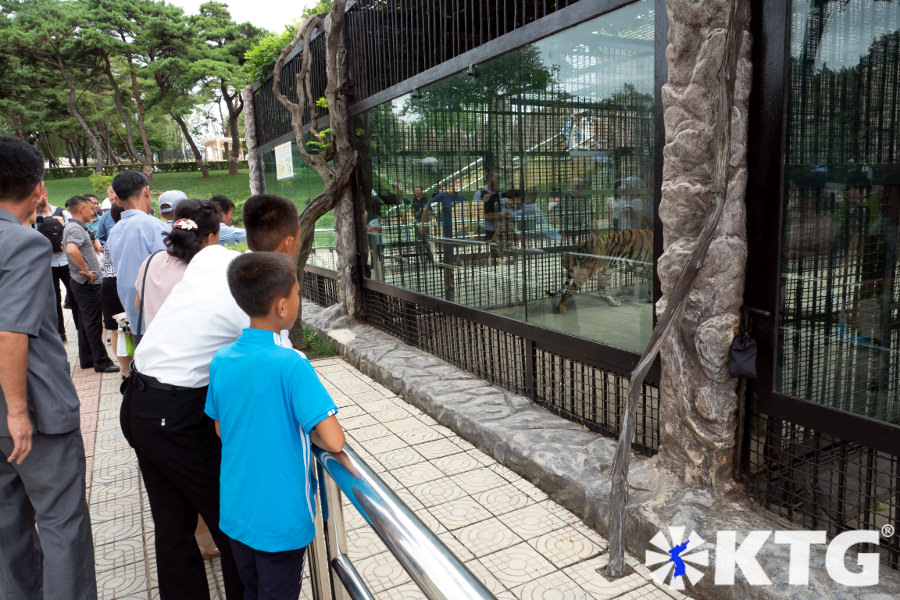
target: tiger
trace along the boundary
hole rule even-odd
[[[600,296],[613,306],[621,305],[621,301],[612,297],[609,292],[610,276],[607,269],[613,264],[622,265],[625,270],[633,272],[642,279],[649,279],[653,257],[653,233],[651,229],[644,228],[610,232],[605,235],[595,234],[574,252],[564,252],[562,256],[562,266],[566,272],[566,280],[555,293],[548,293],[550,297],[562,296],[554,312],[565,313],[567,303],[581,288],[587,280],[599,271]],[[652,292],[648,284],[648,299]]]

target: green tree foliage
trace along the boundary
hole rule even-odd
[[[240,91],[250,77],[245,57],[246,52],[263,37],[265,31],[247,22],[238,24],[232,21],[226,5],[213,1],[200,5],[200,15],[189,19],[200,40],[201,56],[210,73],[209,86],[216,89],[217,96],[225,105],[228,113],[226,130],[232,140],[229,159],[229,174],[237,175],[241,143],[238,120],[244,106]]]
[[[257,81],[264,81],[269,77],[282,49],[291,42],[298,28],[307,17],[313,14],[324,14],[331,10],[334,0],[319,0],[315,5],[306,9],[298,16],[290,21],[280,33],[271,33],[263,37],[251,48],[245,54],[248,71],[247,84]]]
[[[243,55],[265,32],[250,25],[233,23],[224,4],[210,2],[203,6],[200,15],[188,17],[180,8],[155,0],[0,0],[0,131],[34,142],[53,164],[56,156],[68,156],[74,164],[84,164],[89,158],[101,164],[122,159],[144,162],[145,171],[150,171],[152,155],[168,149],[171,157],[185,140],[200,163],[203,159],[187,122],[197,109],[221,98],[229,105],[228,129],[236,135],[240,107],[238,91],[249,77]],[[172,121],[178,127],[176,136],[172,134]]]
[[[536,46],[530,45],[478,65],[473,76],[462,73],[450,77],[422,89],[416,97],[409,96],[402,111],[405,115],[418,119],[428,119],[430,115],[457,112],[461,112],[463,108],[493,104],[496,100],[519,92],[528,93],[545,93],[556,83],[555,70],[544,64],[540,51]]]

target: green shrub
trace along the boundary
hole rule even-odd
[[[85,177],[89,177],[96,172],[94,168],[89,166],[80,166],[76,167],[59,167],[45,169],[44,180],[50,180]],[[181,161],[177,162],[158,162],[153,165],[154,173],[165,173],[194,172],[200,170],[197,161]],[[110,176],[110,181],[115,174],[128,169],[140,171],[144,167],[140,164],[135,164],[124,163],[116,165],[106,165],[103,169],[104,175]],[[207,161],[207,165],[210,171],[228,170],[228,161]],[[238,162],[239,169],[247,169],[248,165],[246,159]],[[105,194],[106,187],[102,188],[102,193]],[[100,194],[97,188],[94,188],[95,193]]]
[[[322,358],[336,355],[337,352],[333,345],[327,341],[323,340],[311,329],[304,327],[303,331],[307,346],[306,353],[309,358]]]
[[[91,172],[89,178],[92,191],[99,198],[104,198],[108,189],[111,185],[113,177],[112,175],[102,175],[95,172]]]

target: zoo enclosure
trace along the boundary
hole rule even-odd
[[[830,533],[897,523],[900,509],[900,450],[898,446],[900,319],[896,243],[896,198],[892,194],[900,128],[900,72],[897,2],[817,0],[813,2],[765,0],[753,5],[752,24],[754,39],[747,217],[750,248],[745,301],[759,347],[760,378],[749,383],[741,424],[741,474],[750,492],[766,507],[803,526],[827,529]],[[611,228],[606,197],[620,180],[638,173],[646,182],[645,210],[656,215],[662,160],[662,117],[658,91],[665,80],[665,2],[482,2],[458,0],[353,3],[347,14],[351,115],[367,130],[384,134],[366,156],[356,192],[359,206],[370,203],[369,187],[383,199],[392,194],[391,178],[421,177],[412,165],[426,148],[453,164],[436,181],[452,173],[460,177],[469,207],[489,161],[479,140],[520,140],[496,153],[507,172],[507,187],[537,182],[538,206],[547,212],[550,182],[572,175],[578,160],[604,158],[608,174],[592,180],[593,226]],[[509,274],[525,263],[532,249],[549,255],[552,245],[519,240],[522,258],[460,269],[486,274],[482,283],[446,301],[443,273],[429,266],[400,271],[390,264],[406,259],[399,234],[396,249],[386,248],[383,281],[365,280],[362,285],[371,324],[604,433],[615,435],[625,396],[626,377],[638,354],[597,335],[594,339],[533,322],[539,288],[551,288],[562,275],[545,255],[533,261],[536,286],[522,288],[518,298],[510,301],[520,283]],[[560,97],[533,95],[521,81],[523,49],[553,35],[572,31],[591,20],[597,35],[628,39],[632,49],[652,48],[652,109],[640,112],[652,126],[650,153],[634,152],[623,162],[607,148],[561,142],[559,119],[570,113]],[[420,135],[402,118],[385,124],[389,114],[400,115],[403,101],[428,99],[429,85],[463,80],[512,55],[516,88],[458,111],[438,111],[435,130],[453,135]],[[263,155],[292,138],[287,116],[270,95],[271,79],[255,92],[260,144]],[[334,273],[312,265],[305,274],[304,295],[325,306],[336,301]],[[624,36],[605,22],[619,10],[642,5],[653,10],[648,38],[633,27]],[[653,384],[644,389],[645,433],[636,447],[651,454],[658,446],[658,390]],[[900,536],[883,540],[878,550],[894,569],[900,562]],[[596,119],[600,99],[565,98]],[[495,314],[498,293],[525,313]],[[661,251],[660,220],[654,219],[654,264]],[[321,38],[313,41],[314,69],[322,72]],[[463,151],[444,154],[440,143],[463,145]],[[475,123],[472,135],[458,133],[470,117]],[[587,62],[600,48],[588,45],[581,54]],[[869,187],[860,205],[854,187]],[[523,126],[541,113],[545,124]],[[613,111],[624,124],[629,110]],[[296,54],[284,68],[297,70]],[[497,292],[506,281],[510,292]]]

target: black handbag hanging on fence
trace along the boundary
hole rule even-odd
[[[731,356],[729,364],[729,374],[733,377],[745,377],[751,379],[757,378],[757,341],[751,337],[748,331],[744,331],[742,327],[741,333],[735,337],[732,343],[730,352]]]

